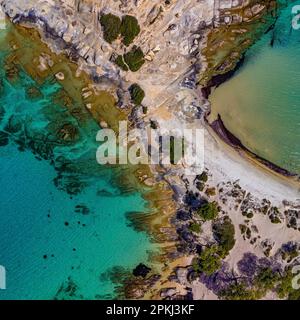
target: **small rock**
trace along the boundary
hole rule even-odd
[[[63,72],[58,72],[55,76],[58,80],[63,81],[65,78],[65,76]]]

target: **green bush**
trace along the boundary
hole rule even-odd
[[[210,220],[214,220],[218,215],[219,211],[218,206],[216,202],[213,202],[205,204],[198,209],[197,212],[201,218],[203,218],[205,221]]]
[[[115,58],[115,62],[122,70],[127,71],[129,70],[123,59],[123,56],[122,55],[118,55],[116,59]]]
[[[138,71],[145,62],[144,57],[144,55],[142,49],[139,47],[134,46],[131,51],[125,54],[124,55],[124,60],[125,62],[128,66],[131,71],[134,72]]]
[[[208,181],[208,173],[205,171],[201,172],[203,173],[198,177],[199,180],[205,183]]]
[[[144,91],[139,85],[135,83],[136,84],[131,85],[129,89],[130,95],[131,95],[131,99],[136,105],[140,105],[142,102],[145,96],[145,92]]]
[[[198,234],[201,233],[201,226],[197,223],[194,222],[189,225],[189,230]]]
[[[193,258],[192,263],[192,267],[195,272],[199,273],[201,272],[199,262],[199,258]]]
[[[247,289],[247,287],[245,284],[241,283],[239,284],[234,284],[230,286],[225,290],[221,291],[220,296],[222,298],[228,300],[252,300],[256,299],[256,295],[255,292],[249,289]]]
[[[199,256],[199,270],[204,273],[208,275],[211,275],[218,270],[221,266],[221,259],[218,253],[220,249],[216,246],[212,246],[210,247],[205,249]]]
[[[127,15],[122,18],[121,29],[120,31],[122,36],[123,36],[123,43],[127,46],[131,44],[136,36],[140,33],[140,27],[138,23],[138,21],[135,17],[128,15]]]
[[[262,269],[255,278],[255,284],[263,296],[268,290],[269,290],[273,289],[275,285],[278,281],[280,278],[279,279],[279,274],[273,271],[271,268],[267,267],[263,269]]]
[[[282,299],[286,298],[289,300],[300,300],[300,289],[296,290],[292,287],[292,283],[293,279],[296,275],[292,273],[292,269],[290,268],[285,271],[285,272],[284,276],[280,278],[279,284],[277,285],[276,289],[276,293],[277,293],[279,298]]]
[[[103,14],[100,18],[100,23],[103,28],[104,38],[108,43],[112,43],[113,41],[117,39],[121,32],[121,20],[119,17],[110,13],[108,14]]]
[[[218,222],[213,225],[213,231],[215,239],[219,242],[220,249],[222,252],[221,256],[226,256],[229,252],[234,246],[235,242],[235,231],[234,226],[231,221],[230,218],[226,217],[222,223]]]

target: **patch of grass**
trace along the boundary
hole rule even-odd
[[[120,30],[122,37],[123,35],[123,43],[127,46],[128,46],[132,43],[134,39],[140,32],[140,27],[138,23],[138,21],[134,16],[126,15],[122,18],[121,28]]]
[[[207,203],[202,206],[197,210],[197,214],[206,221],[210,220],[214,220],[218,215],[219,211],[217,202],[209,202],[211,203]]]
[[[103,29],[104,37],[105,41],[109,43],[111,43],[118,38],[121,32],[121,25],[122,23],[120,18],[110,13],[106,14],[101,15],[100,19],[100,23]]]
[[[127,65],[132,72],[135,72],[139,70],[145,62],[144,58],[144,54],[141,48],[139,47],[134,46],[131,51],[125,54],[124,55],[124,60]]]
[[[145,92],[144,91],[139,85],[135,83],[136,84],[131,85],[129,89],[129,90],[131,97],[132,102],[136,105],[141,105],[142,102],[145,96]]]

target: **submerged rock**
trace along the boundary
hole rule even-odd
[[[43,94],[42,93],[36,86],[31,86],[26,89],[26,97],[31,100],[36,99],[37,99],[41,98]]]
[[[0,131],[0,146],[5,146],[9,143],[8,134],[2,131]]]
[[[137,277],[141,276],[141,277],[145,278],[151,270],[151,268],[150,268],[145,265],[141,263],[133,270],[133,275]]]

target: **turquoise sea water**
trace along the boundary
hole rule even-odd
[[[66,108],[54,102],[54,95],[61,87],[52,79],[38,86],[22,69],[14,82],[6,80],[3,60],[7,53],[3,49],[0,53],[0,76],[1,82],[0,105],[0,262],[7,270],[7,290],[0,290],[0,299],[37,299],[68,298],[89,299],[106,298],[113,294],[114,287],[112,281],[103,281],[101,275],[116,266],[132,269],[139,263],[147,261],[148,251],[155,249],[145,234],[136,232],[127,225],[125,214],[130,211],[147,211],[147,203],[143,200],[141,192],[119,186],[116,177],[120,175],[120,168],[109,168],[98,165],[95,158],[97,145],[95,139],[99,127],[85,111],[85,121],[81,122],[70,114]],[[58,135],[63,125],[75,130],[75,138],[67,142]],[[28,96],[28,88],[37,88],[40,93],[32,97]]]
[[[241,140],[250,150],[276,164],[295,173],[300,174],[300,30],[292,29],[292,6],[283,10],[273,30],[265,35],[247,52],[244,64],[234,77],[215,90],[211,97],[212,109],[212,119],[220,114],[227,128]],[[300,3],[296,1],[293,5]]]

